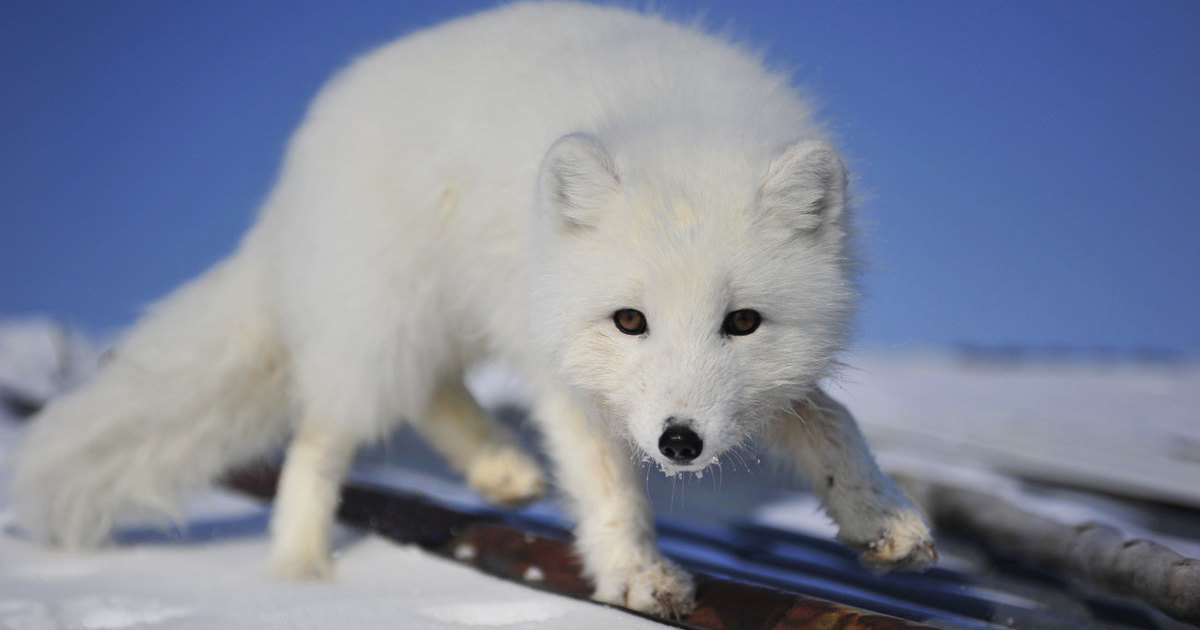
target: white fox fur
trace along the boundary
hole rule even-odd
[[[290,143],[279,179],[254,227],[229,259],[166,298],[131,330],[93,381],[50,404],[33,423],[16,461],[14,494],[22,523],[45,538],[72,548],[98,543],[126,515],[174,514],[182,495],[291,436],[272,527],[272,569],[285,577],[322,576],[330,571],[328,540],[338,490],[356,448],[409,420],[485,495],[496,502],[526,501],[542,492],[542,474],[505,431],[481,410],[460,381],[466,366],[496,355],[524,369],[536,397],[533,412],[577,528],[577,546],[599,599],[659,614],[679,614],[693,607],[692,581],[655,548],[650,511],[637,478],[638,460],[651,460],[669,473],[701,469],[755,433],[767,432],[773,450],[808,475],[849,543],[874,567],[923,566],[934,557],[923,517],[876,467],[849,413],[817,388],[842,345],[855,297],[850,279],[842,162],[784,76],[768,72],[754,55],[695,29],[619,9],[576,4],[514,4],[404,37],[356,61],[323,89]],[[658,443],[680,421],[697,438],[696,452],[674,460]],[[723,329],[730,312],[751,308],[762,321],[749,335]],[[644,317],[645,331],[619,330],[614,313],[633,308]]]

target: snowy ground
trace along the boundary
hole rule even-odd
[[[830,390],[854,411],[886,467],[1005,494],[1026,508],[1072,523],[1100,519],[1121,527],[1129,535],[1153,538],[1189,555],[1200,556],[1200,535],[1147,512],[1143,499],[1200,509],[1200,421],[1200,364],[1185,362],[1041,360],[1003,363],[963,359],[943,354],[849,356],[853,365]],[[276,583],[259,574],[266,551],[266,507],[218,490],[197,501],[186,532],[129,531],[118,546],[87,554],[65,554],[33,545],[19,534],[6,510],[4,468],[19,437],[20,424],[0,410],[0,629],[99,628],[476,628],[631,628],[660,626],[616,610],[551,595],[489,577],[415,549],[349,530],[342,531],[337,581],[318,584]],[[700,519],[752,518],[768,524],[824,535],[834,532],[812,499],[763,465],[728,461],[720,473],[680,482],[647,473],[646,485],[658,509],[676,517]],[[79,380],[100,355],[89,340],[44,320],[0,322],[0,393],[9,400],[35,402]],[[365,458],[357,475],[471,501],[470,495],[425,460],[420,447],[400,444]],[[496,369],[476,374],[472,384],[488,408],[522,405],[520,382]],[[406,472],[387,467],[394,459],[414,463],[422,472]]]
[[[572,627],[582,629],[649,628],[662,626],[617,610],[545,593],[493,578],[411,547],[399,546],[373,535],[342,530],[337,580],[327,583],[284,583],[265,578],[260,572],[267,553],[267,510],[261,504],[217,490],[194,503],[187,533],[161,534],[150,530],[126,532],[120,545],[87,554],[63,553],[37,546],[19,535],[7,511],[6,465],[19,438],[19,425],[0,410],[0,578],[0,630],[105,629],[279,629],[377,628],[434,629],[487,627],[513,629]],[[94,363],[97,353],[86,341],[46,322],[0,322],[0,388],[33,400],[74,381],[87,361]]]
[[[592,629],[658,627],[653,623],[611,609],[544,593],[493,578],[411,547],[398,546],[372,535],[344,535],[336,580],[328,583],[285,583],[264,578],[259,572],[266,553],[266,510],[257,503],[216,492],[194,511],[195,522],[210,524],[179,538],[149,536],[94,553],[68,554],[37,547],[7,531],[0,539],[0,628],[16,630],[157,628],[202,629],[407,628],[575,628]]]

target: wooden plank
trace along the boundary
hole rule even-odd
[[[349,524],[368,529],[402,544],[415,544],[454,561],[465,563],[489,574],[562,595],[590,601],[591,586],[581,574],[581,568],[565,535],[534,533],[507,526],[488,516],[450,509],[419,496],[352,485],[345,486],[338,518]],[[711,630],[790,630],[836,628],[844,630],[916,630],[930,626],[810,597],[697,573],[697,610],[680,620],[662,620],[631,611],[627,612],[678,627]],[[274,497],[279,470],[272,467],[257,467],[236,472],[227,478],[227,486],[263,499]]]

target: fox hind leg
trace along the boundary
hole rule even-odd
[[[440,382],[435,389],[426,415],[413,425],[449,462],[454,469],[464,475],[468,484],[489,502],[500,505],[520,505],[541,497],[545,491],[544,475],[536,461],[522,450],[513,434],[483,409],[459,378],[449,378]]]
[[[290,443],[280,479],[270,526],[272,536],[268,573],[282,579],[303,579],[332,577],[330,543],[341,487],[356,451],[359,442],[325,424],[309,423],[301,426]]]

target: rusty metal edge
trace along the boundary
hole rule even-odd
[[[404,544],[414,544],[443,557],[473,567],[485,573],[541,590],[606,606],[590,599],[591,590],[566,536],[525,531],[502,523],[493,517],[451,509],[414,494],[346,484],[339,509],[339,519]],[[804,595],[741,582],[699,572],[694,574],[697,586],[697,609],[682,619],[666,620],[616,606],[610,607],[668,625],[696,630],[797,630],[813,628],[837,628],[843,630],[917,630],[931,626]],[[228,488],[269,501],[275,494],[279,471],[277,466],[255,466],[230,473],[223,482]]]

